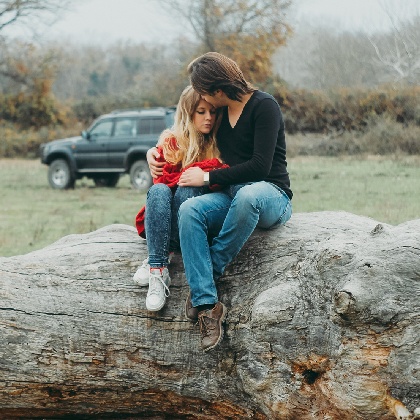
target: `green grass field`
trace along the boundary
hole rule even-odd
[[[47,183],[47,167],[41,164],[39,160],[1,159],[0,166],[0,256],[9,256],[23,254],[43,247],[68,234],[89,232],[110,224],[119,223],[133,225],[135,216],[145,201],[145,195],[138,193],[130,187],[128,176],[123,176],[116,188],[95,188],[92,181],[85,179],[77,181],[75,190],[62,191],[52,190]],[[294,212],[309,212],[329,210],[342,210],[373,218],[378,221],[395,225],[408,220],[420,218],[420,156],[393,158],[357,158],[296,157],[288,160],[294,195],[293,204]]]

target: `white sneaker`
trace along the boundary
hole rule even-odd
[[[133,277],[133,281],[139,285],[140,286],[148,286],[149,284],[149,278],[150,266],[148,263],[148,258],[146,258],[143,262],[142,264],[137,270]]]
[[[159,311],[165,305],[166,299],[170,294],[169,290],[169,286],[171,281],[167,267],[162,269],[158,268],[151,268],[149,276],[149,288],[146,299],[146,306],[147,310],[152,311]]]
[[[149,284],[149,278],[150,266],[148,262],[148,258],[146,258],[142,263],[142,264],[137,270],[133,277],[133,281],[139,285],[140,286],[148,286]],[[168,260],[169,264],[174,254],[172,251],[169,255]]]

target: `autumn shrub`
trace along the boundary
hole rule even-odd
[[[316,133],[300,133],[292,134],[287,136],[287,152],[289,157],[304,156],[323,156],[334,157],[346,155],[347,156],[363,154],[369,154],[368,152],[362,149],[357,138],[354,134],[354,132],[348,132],[332,135],[327,135]]]
[[[27,129],[31,127],[37,129],[44,126],[63,125],[67,124],[72,116],[68,116],[69,110],[66,106],[57,103],[53,97],[38,95],[35,91],[34,93],[26,94],[21,93],[17,95],[9,95],[0,97],[0,118],[18,125],[23,129]]]
[[[285,125],[287,133],[306,132],[323,132],[327,122],[326,118],[330,114],[327,112],[323,112],[325,108],[329,108],[329,102],[327,97],[321,92],[310,92],[302,90],[290,91],[282,89],[275,95],[281,107],[285,117]]]
[[[361,150],[365,150],[372,154],[385,155],[396,153],[402,153],[411,155],[420,154],[420,125],[395,123],[395,120],[388,116],[381,118],[375,117],[370,120],[367,127],[358,138],[358,142],[360,146]]]
[[[328,92],[297,90],[289,90],[283,87],[272,93],[280,104],[284,114],[286,130],[290,133],[304,132],[325,133],[348,131],[363,131],[368,125],[371,119],[378,116],[389,117],[392,121],[404,124],[414,124],[420,127],[420,87],[413,87],[398,91],[387,88],[379,90],[348,90],[343,89]]]
[[[366,123],[364,130],[345,131],[326,134],[320,133],[298,133],[287,136],[288,154],[291,157],[302,155],[311,156],[327,156],[334,157],[346,155],[348,156],[359,155],[420,155],[420,126],[413,124],[402,124],[396,122],[388,116],[377,116],[369,119]]]
[[[420,87],[417,87],[401,94],[400,93],[396,93],[392,101],[393,105],[398,121],[404,123],[408,123],[412,122],[420,127]]]
[[[67,128],[60,126],[42,127],[38,129],[31,128],[27,129],[22,129],[15,124],[3,122],[0,125],[0,136],[1,140],[0,145],[0,157],[5,158],[13,158],[18,157],[33,158],[38,157],[39,146],[43,143],[53,140],[78,135],[81,130],[81,125],[77,124],[71,128]]]

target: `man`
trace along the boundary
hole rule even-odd
[[[225,305],[217,299],[216,281],[239,252],[256,227],[268,229],[286,223],[292,212],[291,203],[292,193],[287,169],[284,124],[279,105],[272,96],[255,88],[246,80],[237,64],[226,56],[215,52],[210,52],[197,58],[189,64],[188,71],[193,88],[207,101],[217,108],[223,107],[221,123],[217,133],[217,142],[222,159],[231,167],[204,173],[200,168],[190,168],[180,177],[179,186],[199,186],[216,184],[222,187],[221,191],[189,199],[181,205],[179,212],[179,235],[186,276],[191,292],[186,303],[186,314],[191,319],[198,319],[200,325],[202,350],[207,351],[217,346],[223,337],[223,325],[227,312]],[[153,176],[155,170],[153,160],[149,162]]]

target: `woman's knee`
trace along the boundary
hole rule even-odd
[[[165,195],[172,194],[171,191],[171,190],[167,185],[162,183],[157,183],[159,184],[155,184],[150,187],[147,194],[147,198],[152,197],[150,196]]]
[[[203,192],[201,187],[178,187],[175,193],[174,198],[177,202],[181,203],[187,200],[187,199],[202,195]]]

